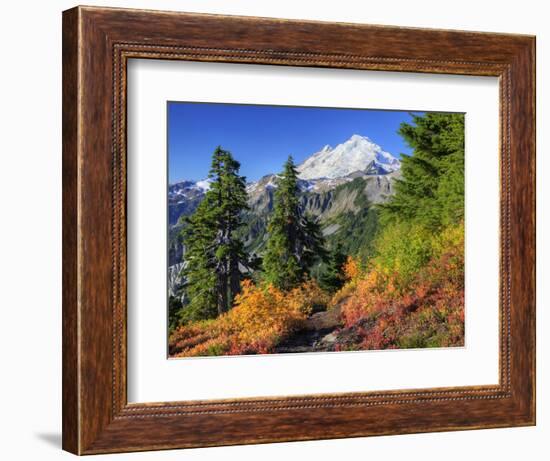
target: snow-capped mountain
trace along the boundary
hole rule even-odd
[[[378,145],[371,141],[368,137],[355,134],[345,142],[333,148],[327,145],[321,150],[308,158],[297,167],[300,178],[304,180],[322,178],[338,178],[347,176],[357,171],[371,170],[373,174],[386,174],[398,170],[401,162],[391,154],[385,151]]]
[[[196,192],[201,192],[203,193],[210,189],[212,179],[208,178],[200,181],[185,180],[171,184],[169,186],[169,194],[176,196],[184,196],[189,193]]]
[[[186,216],[192,214],[198,205],[202,200],[207,190],[209,190],[211,183],[211,179],[204,179],[206,180],[197,181],[185,180],[169,185],[168,191],[169,219],[170,225],[176,224],[180,216]]]
[[[351,181],[358,176],[383,176],[398,171],[401,165],[399,160],[391,154],[385,151],[367,137],[355,134],[345,142],[333,148],[328,145],[318,152],[313,154],[297,167],[300,179],[299,186],[302,193],[321,193]],[[169,212],[169,223],[174,226],[180,217],[192,214],[212,184],[210,178],[199,181],[184,180],[170,185],[168,190]],[[248,184],[247,189],[249,201],[253,202],[266,191],[277,188],[277,174],[269,174],[256,181]]]

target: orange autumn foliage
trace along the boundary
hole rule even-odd
[[[344,279],[346,282],[333,296],[329,304],[329,308],[336,306],[348,297],[355,289],[360,278],[364,275],[358,260],[352,256],[348,256],[345,264],[342,269]]]
[[[348,256],[343,268],[344,276],[347,281],[353,280],[357,278],[360,274],[360,269],[358,261],[351,256]]]
[[[177,329],[169,338],[170,356],[178,357],[218,355],[258,354],[271,352],[275,345],[290,334],[300,328],[305,319],[310,315],[316,305],[327,304],[328,298],[314,280],[308,280],[298,287],[284,293],[272,285],[259,286],[246,279],[242,284],[242,290],[235,300],[235,306],[228,312],[213,320],[190,323]]]

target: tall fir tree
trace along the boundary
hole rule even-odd
[[[400,274],[398,285],[405,287],[412,282],[422,267],[441,250],[437,237],[443,229],[459,228],[464,218],[464,114],[428,113],[421,116],[413,116],[413,124],[403,123],[398,131],[413,149],[411,156],[402,156],[401,177],[395,181],[395,194],[384,204],[379,206],[381,225],[374,244],[376,264],[387,272]]]
[[[236,234],[242,223],[242,211],[247,209],[247,198],[245,178],[239,175],[240,164],[232,156],[230,152],[218,147],[213,154],[210,172],[211,185],[204,198],[193,215],[187,219],[187,226],[183,229],[186,248],[185,258],[186,265],[182,273],[186,280],[185,287],[188,304],[185,309],[187,318],[191,320],[210,318],[227,311],[232,305],[234,298],[239,291],[242,277],[241,267],[247,267],[247,256],[242,243]]]
[[[293,159],[290,155],[277,182],[277,188],[274,198],[274,209],[268,224],[268,239],[263,260],[264,279],[280,289],[287,290],[297,286],[305,277],[317,259],[325,257],[324,242],[318,223],[302,213],[299,201],[299,192],[297,172]]]
[[[404,220],[417,223],[432,229],[458,222],[464,218],[464,115],[451,113],[429,113],[413,117],[414,124],[403,123],[398,132],[413,149],[413,156],[402,156],[402,178],[397,180],[395,185],[396,193],[387,204],[381,206],[383,219],[387,222]]]

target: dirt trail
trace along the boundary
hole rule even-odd
[[[291,336],[279,344],[275,349],[275,353],[319,352],[324,351],[333,351],[336,338],[335,330],[341,327],[340,312],[340,307],[337,306],[327,311],[319,312],[313,314],[306,320],[304,328],[296,332]]]

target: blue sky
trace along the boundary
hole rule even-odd
[[[385,150],[398,157],[403,153],[410,154],[411,150],[397,133],[400,123],[412,121],[410,112],[376,110],[227,104],[168,102],[168,138],[169,182],[173,183],[184,179],[197,180],[204,179],[208,174],[212,153],[218,145],[230,151],[241,164],[241,173],[251,182],[267,174],[279,171],[290,153],[298,164],[328,144],[334,147],[356,134],[367,136]]]

